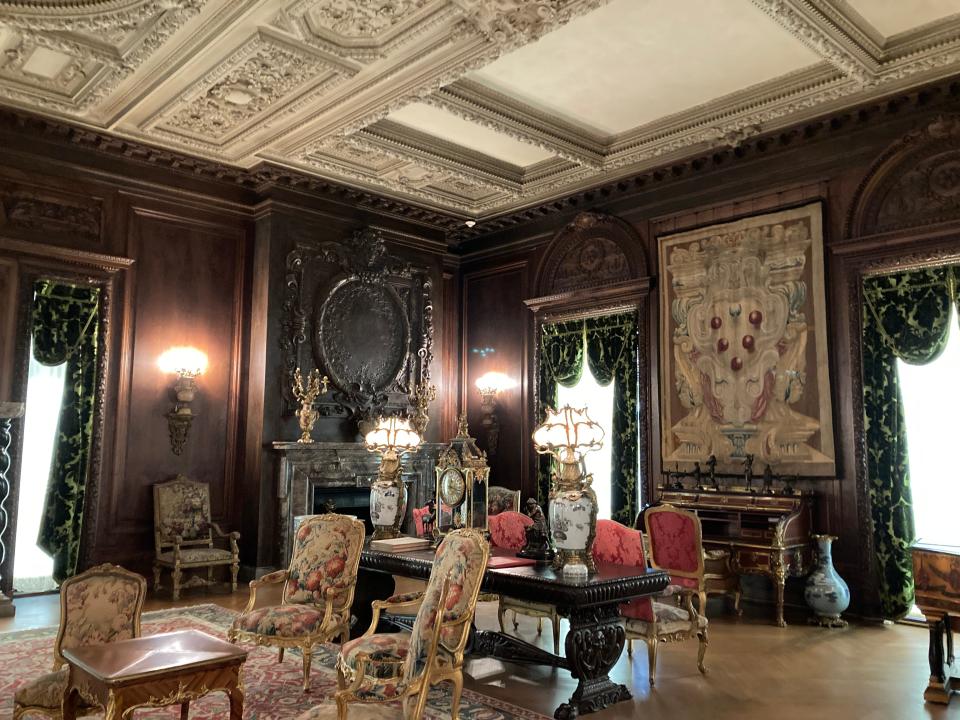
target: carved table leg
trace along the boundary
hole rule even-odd
[[[928,616],[929,639],[928,658],[930,670],[930,676],[927,688],[924,692],[924,699],[929,702],[948,704],[951,698],[953,677],[951,677],[953,668],[952,636],[949,616],[945,614],[939,617],[932,614]],[[944,636],[946,632],[947,638],[947,650],[945,655],[944,648]]]
[[[633,696],[625,686],[611,681],[608,674],[621,655],[625,642],[625,631],[616,605],[588,608],[571,608],[569,613],[570,629],[566,637],[565,645],[566,657],[573,675],[578,681],[578,685],[569,701],[560,705],[553,716],[558,720],[569,720],[583,714],[599,711],[614,703],[628,700]]]
[[[778,627],[786,627],[786,623],[784,619],[784,595],[787,572],[787,568],[783,551],[775,551],[770,560],[772,575],[776,593],[776,623]]]
[[[242,720],[243,715],[244,693],[241,687],[235,687],[228,692],[230,707],[230,720]]]

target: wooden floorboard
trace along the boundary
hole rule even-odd
[[[633,719],[656,720],[700,719],[707,720],[801,720],[823,719],[892,720],[960,719],[960,697],[948,708],[923,703],[922,693],[927,681],[927,629],[902,625],[853,625],[840,631],[807,626],[799,613],[788,628],[777,628],[768,621],[769,608],[750,607],[742,620],[725,614],[717,601],[710,601],[710,643],[706,658],[709,673],[703,677],[696,669],[696,641],[660,646],[657,687],[649,688],[645,646],[637,642],[632,660],[624,653],[612,676],[631,687],[635,699],[592,716],[599,720]],[[468,663],[466,687],[552,716],[554,708],[574,690],[568,671],[515,665],[482,658]],[[16,617],[0,619],[0,631],[57,624],[59,615],[57,595],[17,599]],[[231,594],[192,590],[176,605],[165,595],[148,598],[146,611],[210,601],[238,611],[247,601],[246,590]],[[520,618],[520,637],[550,647],[549,629],[538,640],[535,620]],[[496,627],[496,604],[483,602],[478,611],[478,627]]]

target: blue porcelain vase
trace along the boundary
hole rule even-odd
[[[841,614],[848,608],[850,601],[850,593],[848,585],[837,573],[832,562],[832,544],[836,537],[829,535],[813,535],[812,539],[817,543],[817,554],[815,568],[808,578],[804,593],[805,600],[816,616],[811,620],[827,627],[846,627],[846,621],[841,618]]]

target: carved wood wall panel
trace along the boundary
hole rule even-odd
[[[103,209],[101,199],[19,182],[0,180],[0,232],[11,237],[35,238],[42,242],[60,241],[70,245],[93,249],[101,243]]]
[[[433,354],[433,284],[427,268],[413,265],[389,253],[381,232],[370,228],[356,231],[351,238],[342,241],[298,245],[287,257],[281,340],[284,371],[283,393],[286,413],[296,408],[292,393],[293,373],[298,366],[305,372],[315,366],[331,378],[332,391],[318,400],[317,407],[322,417],[346,417],[352,422],[371,420],[386,412],[410,412],[411,398],[418,386],[430,383]]]

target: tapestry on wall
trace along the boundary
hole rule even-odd
[[[662,455],[664,467],[690,469],[693,463],[716,455],[718,472],[741,472],[746,455],[753,455],[760,467],[768,463],[779,473],[824,476],[836,472],[827,350],[821,204],[814,204],[659,238],[661,319]]]

